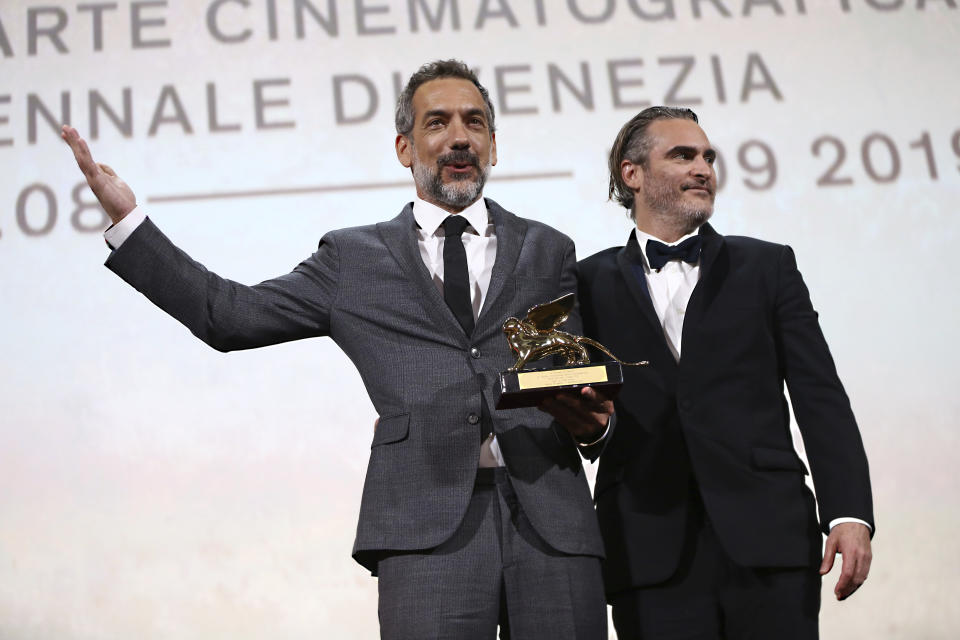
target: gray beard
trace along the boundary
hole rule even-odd
[[[690,233],[709,220],[713,212],[713,204],[711,203],[707,206],[690,205],[681,201],[674,191],[662,190],[644,191],[644,201],[649,210],[653,212],[668,226],[672,228],[682,236]]]
[[[481,195],[490,170],[489,164],[482,169],[477,179],[473,180],[466,176],[449,183],[443,182],[439,163],[434,169],[415,160],[412,167],[415,183],[419,189],[437,202],[453,209],[463,210],[478,199]]]

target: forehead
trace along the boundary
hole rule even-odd
[[[441,78],[426,82],[417,88],[412,99],[415,114],[419,116],[427,112],[436,110],[449,111],[485,110],[485,106],[482,96],[477,88],[471,81],[460,78]]]
[[[651,148],[654,152],[658,150],[665,151],[680,146],[702,149],[709,148],[710,143],[706,135],[696,122],[686,119],[659,119],[650,124],[647,131],[653,144]]]

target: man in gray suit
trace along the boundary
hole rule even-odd
[[[481,195],[487,173],[496,160],[493,105],[474,74],[459,61],[428,63],[412,76],[397,105],[395,147],[399,161],[413,173],[418,198],[388,222],[326,233],[316,252],[288,274],[248,287],[212,274],[172,244],[137,206],[133,193],[108,166],[95,164],[83,139],[68,125],[62,131],[93,191],[114,223],[106,237],[113,250],[105,264],[213,348],[226,352],[317,336],[330,336],[355,363],[379,417],[372,443],[353,554],[355,559],[379,578],[381,635],[386,638],[492,638],[498,625],[504,638],[606,638],[606,615],[599,562],[603,548],[579,454],[595,459],[604,439],[613,404],[590,389],[554,398],[548,409],[558,420],[536,409],[494,410],[492,393],[498,373],[513,363],[500,329],[505,318],[576,289],[574,242],[546,225],[517,217]]]

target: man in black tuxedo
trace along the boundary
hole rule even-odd
[[[835,596],[845,599],[865,581],[871,561],[870,541],[874,528],[868,467],[859,431],[790,247],[749,238],[719,235],[708,223],[716,191],[715,153],[691,110],[651,107],[624,125],[610,153],[610,195],[629,209],[636,226],[625,247],[610,248],[580,262],[579,285],[584,331],[626,360],[650,360],[650,367],[625,369],[625,385],[616,401],[617,427],[601,458],[595,497],[606,550],[605,583],[619,638],[744,638],[773,639],[818,637],[821,576],[831,570],[836,552],[844,557]],[[803,481],[807,469],[793,448],[784,382],[788,388],[813,475],[817,502]],[[823,555],[821,530],[828,535]]]

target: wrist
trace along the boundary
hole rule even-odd
[[[601,429],[584,436],[574,436],[574,440],[579,447],[589,447],[597,444],[605,438],[607,431],[606,429]]]

